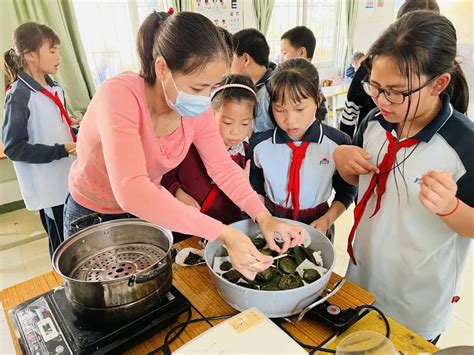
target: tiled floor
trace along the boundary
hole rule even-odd
[[[0,251],[0,289],[10,286],[52,270],[48,250],[47,238],[42,238],[38,240]],[[442,336],[438,344],[442,348],[458,345],[474,345],[474,294],[473,289],[474,283],[472,252],[471,257],[464,278],[463,286],[461,292],[461,300],[455,307],[453,318],[449,327]],[[18,242],[33,237],[37,238],[44,233],[38,214],[23,210],[0,215],[0,250],[5,243]],[[352,210],[340,217],[336,225],[337,236],[335,242],[337,259],[335,271],[340,274],[344,274],[349,260],[346,251],[346,238],[352,224]],[[15,353],[14,352],[9,333],[2,308],[0,303],[0,355]]]
[[[16,211],[0,215],[0,251],[10,247],[19,245],[23,243],[42,238],[46,236],[43,226],[42,226],[38,212],[32,212],[25,209],[21,209]]]

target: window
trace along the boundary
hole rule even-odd
[[[159,0],[119,0],[95,1],[75,0],[73,3],[79,28],[89,67],[91,71],[96,89],[107,79],[124,71],[131,70],[137,71],[139,67],[136,49],[136,36],[139,26],[146,16],[154,10],[161,11],[167,11],[167,1]]]
[[[326,67],[332,67],[336,65],[337,57],[337,50],[338,32],[340,17],[340,11],[341,2],[336,0],[276,0],[268,33],[266,37],[269,43],[271,54],[269,56],[278,62],[280,47],[280,36],[289,29],[298,25],[303,25],[312,30],[316,38],[316,46],[313,61],[319,68]]]

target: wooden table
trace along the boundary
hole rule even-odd
[[[173,284],[192,304],[193,319],[196,318],[239,313],[226,303],[219,295],[210,278],[206,265],[202,265],[191,267],[184,267],[173,264]],[[54,272],[50,272],[3,290],[0,294],[0,299],[3,304],[5,314],[16,351],[20,354],[20,349],[15,337],[13,327],[8,315],[9,310],[22,302],[46,292],[62,284],[62,279]],[[297,339],[307,344],[320,345],[332,338],[335,334],[330,329],[307,319],[304,319],[296,325],[286,324],[285,328]],[[329,300],[343,309],[350,307],[354,307],[365,304],[372,304],[375,300],[374,296],[350,282],[346,282],[342,289]],[[205,322],[190,324],[183,333],[170,347],[173,352],[182,345],[211,327],[211,323]],[[126,352],[128,354],[144,354],[162,345],[166,329]],[[197,238],[191,238],[176,245],[180,249],[186,247],[199,247]],[[341,277],[333,273],[328,286],[332,287]],[[184,320],[184,314],[179,320]],[[211,322],[216,325],[219,322]]]

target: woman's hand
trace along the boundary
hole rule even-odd
[[[197,208],[199,211],[201,208],[201,207],[197,201],[191,196],[185,192],[185,191],[180,188],[178,188],[176,192],[175,197],[180,201],[187,205]]]
[[[306,233],[304,228],[284,222],[275,218],[267,211],[257,215],[256,221],[268,244],[269,248],[280,253],[285,253],[288,249],[299,245],[303,243]],[[280,249],[274,240],[277,234],[283,242],[283,245]]]
[[[379,169],[369,161],[372,159],[371,155],[359,147],[350,145],[342,145],[334,150],[333,157],[338,171],[345,181],[356,186],[358,183],[358,176],[368,174],[372,172],[379,173]]]
[[[456,198],[457,186],[451,175],[446,171],[441,172],[433,171],[428,171],[422,178],[421,187],[419,195],[420,201],[427,210],[433,213],[446,214],[453,210],[456,206]]]
[[[258,272],[265,270],[273,263],[273,258],[262,254],[258,251],[248,236],[238,229],[225,225],[222,230],[218,238],[226,247],[232,264],[236,270],[248,279],[253,280]]]
[[[67,143],[65,144],[64,145],[65,149],[69,156],[70,155],[76,155],[76,143]]]

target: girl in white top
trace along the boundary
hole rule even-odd
[[[416,11],[403,16],[388,28],[369,50],[368,61],[369,76],[363,82],[364,89],[373,99],[377,106],[364,120],[354,138],[353,146],[341,146],[335,150],[334,157],[338,171],[347,182],[359,186],[358,203],[355,210],[355,224],[349,238],[348,249],[351,259],[347,274],[350,279],[375,294],[377,302],[388,315],[428,340],[437,339],[446,328],[453,304],[459,300],[459,285],[468,256],[471,240],[474,235],[474,156],[471,151],[474,140],[474,123],[462,113],[467,111],[468,93],[465,77],[456,60],[456,31],[451,22],[441,15],[427,11]]]
[[[49,247],[51,255],[63,239],[63,207],[67,192],[68,174],[76,151],[75,134],[71,127],[71,119],[66,110],[64,90],[48,76],[57,73],[60,63],[59,45],[60,41],[56,33],[47,26],[32,22],[19,25],[14,34],[14,47],[4,53],[4,58],[6,73],[11,83],[6,94],[2,137],[6,156],[12,160],[26,207],[30,210],[39,210],[42,223],[49,236]]]

